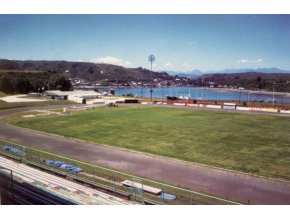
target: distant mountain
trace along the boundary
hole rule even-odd
[[[26,61],[12,60],[0,59],[0,72],[6,72],[10,71],[19,72],[23,72],[27,71],[32,72],[44,72],[53,71],[67,74],[71,78],[77,78],[84,79],[88,81],[116,81],[120,82],[137,81],[144,81],[149,82],[155,79],[171,79],[173,78],[164,72],[154,72],[140,67],[138,68],[125,68],[125,67],[107,64],[100,64],[84,62],[55,61],[36,61],[24,60]]]
[[[241,73],[217,73],[203,74],[203,78],[205,78],[208,80],[216,82],[223,81],[228,81],[233,80],[237,81],[242,80],[247,80],[256,79],[259,77],[262,79],[266,79],[270,80],[273,79],[290,80],[290,74],[288,73],[269,73],[251,72],[245,72]]]
[[[259,68],[255,69],[249,68],[244,68],[240,69],[226,69],[218,71],[205,71],[204,74],[222,73],[228,74],[229,73],[244,73],[248,72],[265,73],[290,73],[290,70],[284,70],[277,68]]]
[[[215,87],[242,87],[246,89],[255,90],[266,90],[271,91],[275,88],[275,91],[284,92],[290,92],[290,73],[270,73],[248,72],[243,73],[220,73],[204,74],[202,79],[198,78],[196,82],[201,85],[204,84],[210,84],[208,83],[214,84]]]
[[[203,75],[212,74],[228,74],[245,73],[249,72],[254,73],[266,73],[270,74],[283,73],[290,73],[290,70],[284,70],[277,68],[259,68],[255,69],[249,68],[243,68],[241,69],[227,69],[215,71],[204,71],[196,70],[183,72],[175,71],[167,71],[169,75],[175,76],[176,75],[183,77],[192,78],[190,79],[195,79]]]
[[[181,77],[185,77],[193,79],[200,77],[202,75],[202,71],[198,70],[194,70],[186,72],[171,71],[167,71],[168,74],[174,76],[176,75]]]

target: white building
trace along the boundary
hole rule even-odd
[[[82,103],[84,104],[86,103],[86,99],[94,99],[98,98],[102,96],[100,93],[93,91],[85,91],[81,90],[73,91],[67,91],[53,90],[49,90],[51,91],[46,91],[46,94],[48,98],[53,99],[66,100],[70,100],[78,103]]]

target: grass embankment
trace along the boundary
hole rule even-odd
[[[94,110],[79,112],[74,112],[69,116],[44,116],[32,118],[23,118],[19,115],[14,116],[7,119],[10,124],[65,136],[123,148],[165,156],[187,161],[198,163],[266,176],[290,180],[290,135],[290,118],[276,116],[215,111],[153,107],[121,107],[117,108],[99,107]]]
[[[39,102],[24,102],[10,103],[3,101],[0,100],[0,110],[6,109],[17,108],[24,107],[41,106],[57,105],[61,105],[76,104],[75,102],[64,100],[51,100]]]
[[[7,96],[7,94],[1,91],[0,92],[0,98],[3,97]]]

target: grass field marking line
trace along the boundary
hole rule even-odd
[[[122,150],[127,152],[150,156],[154,158],[164,159],[167,160],[174,161],[178,163],[184,164],[188,166],[194,165],[204,167],[215,169],[228,172],[232,172],[232,173],[255,177],[265,179],[272,180],[280,182],[290,183],[290,181],[278,178],[269,177],[255,174],[247,173],[219,167],[215,166],[212,166],[204,164],[177,159],[164,156],[139,151],[131,150],[124,148],[103,144],[98,144],[94,142],[82,140],[83,139],[78,139],[64,136],[51,133],[43,132],[38,130],[30,129],[13,125],[5,122],[3,122],[3,124],[11,127],[16,128],[22,129],[28,131],[39,133],[52,136],[59,137],[72,140],[78,142],[88,143],[93,144],[99,146],[109,147],[109,148]],[[158,104],[156,107],[159,106]]]
[[[240,203],[232,201],[217,197],[205,194],[198,192],[185,189],[171,185],[164,183],[159,182],[143,178],[133,175],[122,172],[115,170],[99,166],[88,163],[82,161],[71,159],[71,158],[60,155],[55,154],[37,149],[28,147],[28,150],[29,149],[40,152],[50,155],[55,156],[66,159],[72,161],[78,162],[84,164],[94,167],[95,167],[112,172],[119,173],[119,174],[131,177],[133,176],[139,179],[150,182],[165,186],[179,190],[189,192],[210,198],[223,201],[228,203],[240,205]],[[20,144],[5,140],[1,139],[3,141],[9,143],[14,144],[21,147],[26,147],[28,146],[20,145]]]

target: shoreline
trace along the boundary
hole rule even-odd
[[[256,94],[273,95],[273,93],[272,91],[254,90],[243,89],[243,90],[238,89],[224,88],[215,88],[196,86],[169,86],[167,87],[152,87],[153,89],[156,88],[173,88],[180,87],[197,88],[203,88],[207,90],[210,90],[222,92],[231,92],[229,91],[236,92],[241,92],[245,93]],[[290,97],[290,92],[274,92],[274,95],[278,96],[289,97]],[[138,88],[136,89],[141,89],[143,88],[141,86],[138,86],[134,87],[119,87],[114,89],[133,89]],[[143,87],[145,89],[150,89],[150,87]]]
[[[219,91],[223,92],[221,91],[225,91],[228,92],[226,91],[240,92],[254,94],[260,94],[269,95],[273,95],[273,92],[269,91],[255,90],[245,90],[247,89],[242,90],[238,89],[222,88],[211,88],[207,87],[206,89],[211,90]],[[286,92],[274,92],[274,95],[284,96],[286,97],[290,97],[290,93]]]

